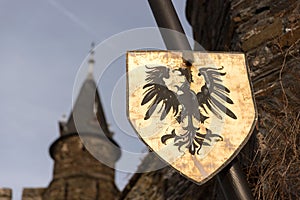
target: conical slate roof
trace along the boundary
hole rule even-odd
[[[99,134],[100,126],[104,133],[110,138],[112,137],[112,133],[108,131],[107,123],[105,118],[104,113],[99,94],[97,90],[97,86],[95,81],[93,77],[93,68],[95,62],[93,58],[94,51],[91,51],[90,56],[89,63],[89,67],[88,74],[81,88],[68,120],[65,122],[60,122],[60,129],[61,135],[64,135],[72,133],[80,133]]]

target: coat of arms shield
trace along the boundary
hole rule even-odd
[[[164,51],[132,51],[127,53],[127,115],[134,129],[147,146],[159,156],[182,174],[199,184],[204,183],[216,174],[230,162],[242,148],[249,138],[257,117],[249,80],[248,70],[245,61],[244,53],[215,53],[193,52],[193,63],[183,62],[182,52]]]

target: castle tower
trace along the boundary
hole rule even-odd
[[[50,146],[50,154],[54,161],[53,179],[48,187],[43,193],[42,200],[71,200],[84,199],[89,200],[112,199],[118,199],[119,192],[115,185],[114,179],[115,173],[113,166],[120,156],[120,151],[117,144],[112,139],[113,134],[109,131],[104,114],[97,88],[93,75],[93,69],[95,61],[93,57],[94,51],[91,49],[89,63],[89,72],[82,86],[69,118],[67,121],[59,123],[60,129],[60,137]],[[104,159],[109,163],[109,166],[99,161],[90,153],[92,150],[97,158]]]

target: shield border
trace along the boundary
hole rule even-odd
[[[250,78],[250,71],[249,66],[244,53],[236,52],[212,52],[214,51],[206,52],[204,53],[208,54],[239,54],[243,55],[244,59],[244,65],[246,69],[248,81],[250,89],[251,97],[253,104],[254,112],[254,116],[252,124],[250,129],[247,135],[244,139],[243,141],[229,158],[227,158],[225,162],[218,168],[211,173],[200,181],[199,182],[193,179],[173,166],[172,164],[168,162],[152,149],[135,128],[130,119],[129,112],[129,94],[128,71],[128,60],[129,54],[134,53],[140,53],[163,52],[167,52],[165,53],[171,52],[180,53],[183,51],[179,51],[157,50],[153,50],[149,51],[145,50],[140,50],[142,51],[127,51],[126,56],[126,114],[129,122],[132,127],[135,131],[139,138],[147,147],[150,151],[150,152],[155,153],[156,156],[163,162],[170,166],[180,174],[189,180],[197,184],[198,185],[202,185],[213,178],[216,175],[232,162],[233,160],[240,152],[247,143],[252,135],[253,132],[257,123],[258,118],[258,114],[257,107],[253,90],[253,85]],[[193,51],[193,53],[197,53],[197,51]],[[198,53],[202,53],[204,52],[200,52]]]

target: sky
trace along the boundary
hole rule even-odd
[[[97,45],[114,35],[134,28],[155,27],[156,25],[150,9],[147,0],[111,0],[107,1],[93,0],[86,1],[72,0],[0,0],[0,132],[1,136],[0,143],[0,187],[7,187],[13,189],[14,200],[20,200],[23,187],[47,187],[52,178],[53,162],[49,155],[49,147],[59,135],[58,122],[65,115],[69,116],[72,105],[73,89],[79,69],[83,62],[87,58],[91,42]],[[114,86],[118,83],[118,89],[125,91],[125,87],[119,80],[125,72],[125,60],[123,56],[112,62],[112,68],[106,72],[108,77],[113,77],[114,73],[118,75],[99,83],[100,94],[110,128],[115,134],[115,138],[121,147],[133,151],[122,137],[122,131],[112,113],[114,109],[124,109],[126,107],[114,108],[119,105],[125,105],[125,98],[111,100],[115,96],[106,89],[107,84]],[[172,0],[175,6],[187,35],[191,37],[191,29],[185,18],[185,0]],[[121,190],[130,175],[119,172],[117,176],[117,185]],[[133,142],[140,143],[130,128],[125,127],[128,138],[132,138]],[[136,144],[141,152],[144,148],[142,144]],[[96,59],[96,66],[101,60]]]

